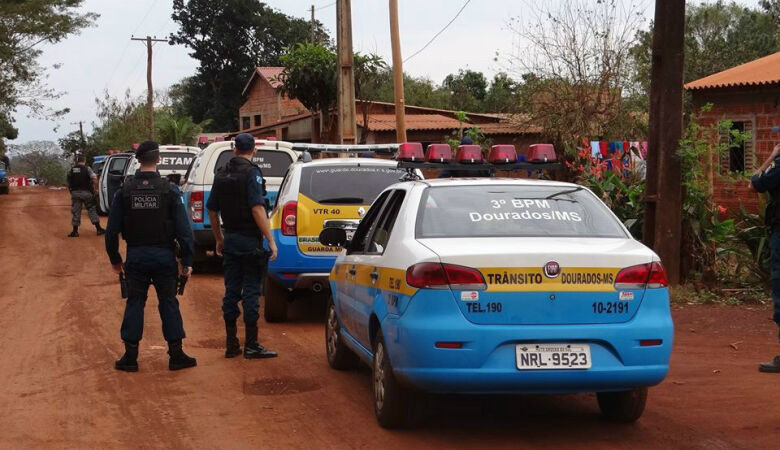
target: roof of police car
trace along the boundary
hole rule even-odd
[[[309,162],[300,162],[305,166],[318,166],[341,165],[354,165],[379,166],[396,167],[398,163],[396,161],[377,158],[350,157],[346,158],[330,158],[314,159]]]
[[[568,187],[582,187],[577,184],[557,181],[517,178],[504,178],[470,177],[462,178],[443,178],[418,180],[418,182],[431,186],[447,186],[480,185],[492,186],[503,185],[520,185],[529,186],[538,185]]]

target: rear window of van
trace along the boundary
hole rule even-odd
[[[261,168],[264,177],[283,177],[293,161],[289,154],[285,152],[268,150],[258,150],[253,157],[253,163],[257,165]],[[228,162],[234,155],[232,151],[223,151],[219,156],[215,168],[215,172],[221,168],[227,166]]]
[[[318,203],[325,204],[357,204],[364,205],[371,204],[385,188],[400,181],[405,172],[396,168],[385,166],[330,165],[315,167],[304,167],[301,172],[300,192]]]

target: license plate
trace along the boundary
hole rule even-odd
[[[554,344],[520,344],[516,346],[516,361],[517,369],[522,370],[544,370],[567,369],[589,369],[592,365],[590,347],[588,344],[576,344],[556,343]]]

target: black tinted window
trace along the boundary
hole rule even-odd
[[[179,172],[182,172],[187,170],[191,162],[195,159],[196,155],[191,153],[181,152],[169,151],[160,153],[160,162],[158,165],[158,170],[175,170]]]
[[[283,177],[292,162],[292,158],[286,152],[266,150],[258,150],[253,157],[253,162],[261,168],[264,177]],[[215,171],[227,165],[228,161],[234,157],[233,151],[224,151],[220,154],[215,167]]]
[[[627,237],[621,226],[604,204],[584,188],[568,186],[552,186],[484,185],[480,186],[444,186],[428,188],[422,198],[417,226],[417,237],[614,237],[623,238]]]
[[[387,187],[398,182],[403,175],[403,171],[392,167],[344,165],[331,165],[333,166],[303,167],[301,174],[300,192],[316,202],[326,204],[371,204],[378,195]]]
[[[360,253],[364,252],[368,243],[370,232],[376,222],[384,204],[391,192],[390,190],[381,197],[376,200],[371,206],[366,214],[361,220],[353,236],[348,249],[348,253]]]
[[[131,159],[127,157],[119,157],[117,158],[112,158],[110,162],[109,168],[109,172],[119,173],[123,174],[126,166]]]

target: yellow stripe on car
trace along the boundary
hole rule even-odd
[[[489,292],[525,292],[558,291],[599,292],[614,291],[613,283],[620,268],[562,268],[560,274],[553,278],[548,278],[540,267],[516,267],[512,268],[500,267],[478,269],[483,275],[487,284]]]

